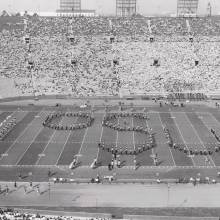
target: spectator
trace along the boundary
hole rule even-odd
[[[218,89],[220,85],[219,74],[220,68],[219,64],[220,60],[218,52],[220,30],[218,17],[187,18],[148,18],[135,16],[131,18],[85,17],[72,18],[71,23],[69,18],[58,17],[54,18],[40,17],[28,17],[27,26],[25,33],[19,19],[17,24],[3,26],[0,33],[1,46],[0,53],[0,76],[13,79],[18,95],[29,95],[34,93],[40,95],[61,94],[79,96],[95,96],[100,94],[113,95],[118,95],[119,91],[125,91],[130,94],[154,92],[179,92],[200,90],[206,92]],[[152,65],[156,59],[160,62],[159,66]],[[156,39],[150,43],[148,38],[152,36]],[[115,59],[118,65],[112,65]],[[109,38],[114,38],[111,44]],[[189,37],[194,40],[189,41]],[[29,42],[25,39],[29,38]]]

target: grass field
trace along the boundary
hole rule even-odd
[[[31,106],[21,107],[9,105],[0,105],[0,123],[9,115],[16,116],[18,124],[15,127],[4,140],[0,142],[0,168],[3,167],[67,167],[72,162],[74,155],[78,155],[78,160],[79,166],[91,169],[90,166],[96,157],[100,166],[107,166],[112,158],[112,154],[98,148],[96,144],[100,141],[114,144],[118,147],[123,147],[126,145],[131,149],[136,148],[139,143],[143,143],[146,138],[144,134],[133,132],[118,132],[109,128],[102,127],[101,123],[105,113],[104,108],[100,107],[94,107],[94,114],[95,120],[91,127],[84,129],[72,131],[59,131],[43,127],[42,123],[49,113],[60,111],[82,111],[79,107],[65,106],[59,107]],[[209,157],[209,162],[206,161],[206,156],[200,156],[188,157],[183,153],[168,147],[167,142],[162,126],[166,125],[169,130],[174,141],[190,149],[213,149],[218,144],[216,139],[210,131],[210,128],[214,128],[218,133],[220,126],[220,114],[217,109],[211,108],[206,105],[193,105],[189,105],[183,108],[167,106],[161,107],[157,106],[136,106],[136,112],[143,112],[144,107],[147,107],[147,113],[151,120],[145,121],[137,118],[127,117],[126,120],[131,126],[147,126],[152,128],[156,138],[156,148],[152,150],[146,151],[135,157],[142,168],[154,168],[154,164],[150,154],[157,153],[160,160],[160,167],[195,168],[216,168],[220,167],[220,153],[216,153]],[[65,124],[82,123],[85,119],[75,117],[71,118],[64,117],[56,120],[56,124]],[[121,156],[124,168],[129,168],[134,166],[134,156]],[[119,111],[117,107],[113,107],[110,112],[115,112]],[[124,118],[119,118],[118,122],[123,124]],[[125,111],[132,111],[128,107]],[[83,111],[90,111],[90,109],[84,109]]]

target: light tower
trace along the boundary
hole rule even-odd
[[[211,16],[212,14],[212,7],[210,1],[207,6],[207,16]]]
[[[136,14],[137,2],[137,0],[116,0],[116,15],[118,16],[125,17],[129,17],[135,14]]]
[[[24,35],[24,42],[26,46],[26,58],[27,62],[26,66],[28,71],[29,71],[30,80],[32,85],[33,93],[34,98],[35,96],[35,87],[34,83],[35,81],[34,77],[35,65],[34,60],[32,55],[31,46],[31,38],[29,34],[28,33],[28,20],[25,16],[24,21],[24,31],[23,29]]]
[[[77,11],[81,10],[81,0],[60,0],[60,8],[61,10],[70,11]]]
[[[60,0],[60,9],[56,11],[59,13],[70,13],[77,12],[81,11],[81,0]]]
[[[178,0],[177,5],[177,15],[180,16],[186,17],[197,16],[198,4],[199,0]]]

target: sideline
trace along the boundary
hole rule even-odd
[[[167,185],[163,184],[145,185],[141,184],[122,184],[113,184],[109,185],[101,184],[55,184],[51,185],[49,190],[47,183],[43,184],[41,183],[39,188],[41,193],[38,192],[26,184],[28,193],[25,193],[22,184],[15,190],[12,184],[7,184],[10,190],[10,193],[0,195],[0,206],[15,206],[20,205],[26,207],[33,206],[38,207],[42,206],[49,207],[120,207],[135,208],[174,207],[219,207],[220,201],[219,190],[220,192],[220,184],[212,185],[198,185],[194,186],[191,184],[179,184],[181,185],[171,184]]]

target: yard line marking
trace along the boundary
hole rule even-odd
[[[84,133],[83,139],[81,143],[80,150],[79,148],[78,155],[82,154],[81,153],[81,152],[85,139],[86,136],[88,131],[89,127],[87,127],[85,132]],[[77,164],[78,162],[79,156],[77,156],[76,161]]]
[[[69,133],[65,142],[63,145],[62,149],[59,155],[55,165],[58,166],[58,163],[61,156],[67,143],[69,138],[71,134],[71,131],[69,131]]]
[[[207,150],[207,149],[204,144],[199,135],[198,134],[197,130],[195,128],[187,116],[185,112],[182,112],[182,114],[184,114],[188,121],[194,131],[200,142],[200,143],[205,150]],[[211,156],[207,156],[213,164],[215,166],[216,166]],[[206,158],[205,155],[204,157]]]
[[[116,132],[116,140],[115,144],[117,146],[115,146],[117,150],[118,148],[118,141],[119,133],[117,129]],[[117,124],[120,124],[120,119],[121,118],[117,117]],[[121,112],[120,109],[119,107],[117,113],[119,114]]]
[[[133,138],[132,136],[134,149],[135,152],[135,135],[133,130],[132,134]],[[134,127],[134,117],[132,117],[132,127]],[[136,155],[134,155],[134,161],[133,160],[134,166],[136,166],[134,162],[137,160],[136,159]],[[133,168],[136,169],[136,167]]]
[[[149,132],[150,130],[150,128],[148,123],[147,120],[145,120],[146,126],[148,130]],[[153,146],[151,150],[152,155],[156,155],[155,154]]]
[[[213,127],[211,127],[207,124],[208,123],[204,121],[206,120],[202,120],[201,118],[201,120],[205,126],[206,126],[209,131],[209,132],[215,140],[215,137],[213,133],[212,133],[210,129]],[[208,145],[213,145],[218,144],[217,140],[215,143],[205,143]],[[208,115],[206,112],[207,117],[209,114],[211,118],[213,116],[209,113]],[[199,117],[200,113],[200,112],[196,112],[196,113]],[[204,113],[203,114],[204,116]]]
[[[53,141],[53,140],[49,143],[57,144],[64,143],[61,141]],[[31,143],[28,141],[17,141],[15,142],[19,144],[26,143]],[[0,141],[0,145],[2,143],[12,143],[15,141]],[[44,144],[42,143],[47,143],[47,141],[35,141],[35,143]],[[84,145],[85,143],[90,144],[95,144],[98,142],[88,142],[84,141]],[[82,142],[73,141],[69,142],[75,144],[79,144]],[[211,145],[219,143],[217,142],[211,142],[213,143],[209,142],[211,143],[207,143],[208,146],[208,144]],[[166,145],[166,143],[162,142],[157,142],[157,143],[162,145]],[[195,144],[195,145],[199,143],[189,142],[187,142],[187,144]],[[174,142],[177,144],[181,144],[183,143]],[[107,143],[112,143],[111,141],[109,142],[104,142]]]
[[[210,115],[211,119],[212,117],[213,119],[216,123],[214,126],[216,127],[216,124],[218,124],[218,127],[220,126],[220,122],[216,119],[216,117],[209,112],[205,112],[209,115]],[[219,136],[219,127],[218,129],[217,127],[218,130],[216,130],[218,133]],[[216,141],[217,142],[213,144],[219,144],[218,143],[220,142]],[[215,135],[213,134],[212,134],[213,136]],[[211,130],[210,132],[212,133]],[[209,143],[212,144],[214,143]],[[216,129],[216,128],[215,128],[215,129]]]
[[[117,150],[118,146],[118,138],[119,134],[117,129],[116,134],[116,140],[115,144],[117,146],[115,146]],[[118,117],[117,120],[118,125],[120,122]]]
[[[27,141],[16,141],[16,143],[20,144],[25,143],[31,143]],[[52,141],[49,143],[58,144],[62,143],[64,142],[58,141]],[[15,141],[0,141],[0,145],[2,143],[12,143]],[[46,141],[35,141],[35,143],[43,144],[48,142]],[[219,143],[217,142],[218,141],[214,142],[207,143],[207,145],[213,145]],[[75,144],[79,144],[82,142],[72,141],[68,143],[72,143]],[[84,145],[85,143],[90,144],[95,144],[98,142],[88,142],[84,141]],[[199,143],[191,142],[187,142],[188,146],[189,144],[193,144],[197,145]],[[161,144],[166,145],[166,143],[162,142],[158,142],[156,143],[163,145]],[[104,142],[107,143],[111,144],[113,142],[109,141],[111,142]],[[175,142],[177,144],[181,144],[183,143]]]
[[[103,134],[103,130],[104,128],[102,125],[101,133],[99,141],[100,144],[102,139]],[[98,157],[100,150],[100,148],[98,148],[98,151],[96,157],[96,158],[98,162]],[[103,116],[102,120],[104,120],[104,118],[106,115],[107,114],[103,114]]]
[[[220,127],[220,122],[216,119],[214,115],[213,115],[209,112],[205,112],[212,117],[216,122],[218,124],[219,124]]]
[[[56,135],[58,131],[56,130],[54,130],[54,131],[49,140],[48,142],[47,140],[47,143],[44,149],[41,153],[42,154],[44,154],[47,148],[51,142],[51,141],[55,135],[55,133]],[[35,165],[39,165],[38,164],[40,161],[41,157],[39,156],[38,160],[36,161]],[[64,116],[63,118],[59,123],[60,126],[61,124],[64,120]]]
[[[176,166],[176,165],[173,154],[169,146],[168,147],[168,148],[170,152],[173,162],[174,166]],[[158,112],[158,115],[162,128],[163,131],[163,125],[160,114]],[[166,145],[167,145],[167,144],[166,143]]]
[[[45,127],[40,127],[39,131],[37,132],[32,141],[28,146],[26,150],[24,152],[19,158],[16,163],[16,165],[18,165],[20,161],[23,157],[30,147],[34,142],[34,141],[36,138],[44,128]]]
[[[58,166],[58,163],[60,158],[62,154],[69,139],[71,134],[71,130],[70,130],[65,142],[63,145],[62,149],[59,155],[55,165]],[[74,121],[75,123],[77,121],[77,117]]]
[[[186,143],[181,131],[175,119],[173,119],[174,122],[180,134],[185,145],[189,152],[189,149]],[[195,162],[191,156],[190,159],[192,160],[194,167],[195,165],[196,167]],[[172,114],[172,112],[169,113]]]
[[[10,153],[9,152],[16,143],[20,143],[18,141],[18,139],[24,135],[27,130],[28,128],[29,130],[29,128],[33,123],[35,119],[35,117],[28,125],[27,127],[26,125],[26,127],[22,133],[13,141],[11,145],[5,153],[6,154]],[[40,115],[44,112],[42,110],[41,113],[40,111],[38,115]],[[0,162],[3,158],[2,156],[0,159]]]

